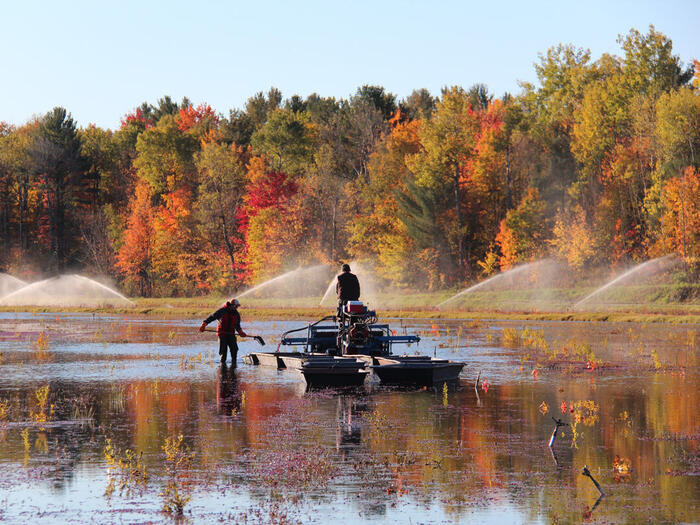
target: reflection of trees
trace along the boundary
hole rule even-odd
[[[599,495],[590,481],[579,474],[586,463],[609,495],[595,510],[593,518],[617,522],[694,520],[697,516],[697,479],[685,474],[694,466],[688,463],[698,456],[698,440],[690,439],[697,430],[698,393],[695,376],[664,374],[615,381],[593,374],[582,377],[551,376],[546,380],[492,386],[478,407],[472,388],[450,392],[446,408],[439,393],[428,391],[379,391],[370,397],[346,394],[300,394],[294,386],[249,382],[237,371],[220,369],[209,381],[169,380],[130,381],[114,386],[108,382],[52,384],[57,420],[70,420],[76,399],[95,416],[93,425],[60,425],[44,429],[47,454],[35,446],[39,432],[31,429],[31,465],[50,466],[49,477],[61,488],[82,463],[100,461],[106,434],[119,447],[144,452],[149,471],[156,475],[161,471],[163,438],[181,433],[195,452],[195,469],[248,483],[246,453],[270,450],[274,427],[287,424],[288,447],[340,451],[329,456],[343,483],[360,495],[360,503],[407,496],[426,505],[440,505],[447,513],[461,514],[465,508],[517,506],[528,510],[531,521],[541,521],[543,517],[578,523]],[[598,420],[591,426],[580,425],[579,449],[571,449],[571,429],[563,427],[555,445],[559,468],[552,460],[547,445],[552,428],[551,416],[563,402],[592,400],[599,407]],[[1,455],[8,468],[23,469],[24,451],[19,427],[6,429]],[[612,468],[615,455],[631,460],[629,482],[615,484]],[[31,401],[36,385],[24,387],[17,397]],[[553,409],[545,416],[537,409],[543,400]],[[336,493],[331,479],[327,494]],[[556,414],[570,422],[571,414]],[[21,406],[28,416],[29,401]],[[260,499],[269,493],[261,489]]]

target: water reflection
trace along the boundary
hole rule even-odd
[[[207,352],[208,343],[188,340],[166,352],[153,348],[168,345],[169,326],[140,324],[139,333],[141,348],[132,348],[132,358],[115,360],[113,373],[97,364],[105,355],[119,355],[119,343],[90,342],[52,336],[50,349],[59,359],[51,364],[34,361],[32,350],[14,340],[0,343],[4,355],[14,356],[0,365],[0,434],[0,501],[6,501],[2,518],[17,522],[23,514],[27,478],[43,488],[40,506],[65,521],[90,521],[92,515],[79,514],[80,500],[105,501],[106,469],[104,453],[107,438],[120,448],[141,454],[151,479],[144,493],[111,498],[115,510],[136,501],[145,509],[140,521],[159,519],[159,497],[166,474],[163,446],[165,438],[183,434],[183,443],[194,452],[191,505],[196,521],[217,521],[221,511],[212,494],[236,484],[236,496],[226,496],[239,512],[268,503],[271,490],[280,495],[278,503],[303,522],[325,509],[349,523],[371,519],[379,521],[480,521],[500,523],[506,516],[514,522],[579,522],[584,519],[620,522],[699,520],[697,367],[660,371],[623,367],[581,374],[545,369],[536,378],[520,363],[517,352],[486,340],[491,326],[470,327],[470,346],[438,348],[444,355],[469,361],[468,377],[476,378],[478,371],[493,384],[475,396],[473,379],[465,379],[455,390],[392,390],[374,384],[357,393],[305,392],[300,379],[285,372],[242,366],[236,368],[192,357]],[[580,474],[584,464],[609,494],[603,501],[590,480]],[[620,327],[596,325],[597,336],[614,340]],[[560,428],[552,448],[548,447],[554,425],[552,416],[569,424]],[[92,345],[92,353],[80,346],[84,361],[70,360],[76,345]],[[433,337],[447,346],[458,327]],[[63,365],[72,372],[52,375],[45,369]],[[42,372],[28,382],[25,370],[31,366]],[[556,325],[551,337],[574,337]],[[48,400],[42,409],[40,391],[48,384]],[[629,355],[632,351],[616,340],[616,352]],[[661,341],[655,326],[648,339]],[[659,344],[659,354],[671,354],[670,348]],[[177,355],[185,353],[192,359],[185,365]],[[63,321],[67,333],[71,321]]]

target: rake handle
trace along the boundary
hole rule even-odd
[[[256,340],[261,346],[265,346],[265,343],[262,337],[258,335],[243,335],[237,334],[234,332],[222,332],[218,335],[238,335],[239,337],[252,338]],[[208,329],[206,328],[202,331],[214,333],[218,333],[219,332],[215,329]]]

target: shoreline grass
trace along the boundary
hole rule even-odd
[[[595,321],[685,324],[700,324],[700,305],[643,305],[610,309],[590,310],[507,311],[496,309],[446,309],[407,307],[386,307],[377,312],[381,318],[438,319],[447,320],[492,319],[546,321],[570,321],[574,322]],[[87,313],[170,318],[204,318],[220,305],[220,300],[213,298],[170,298],[150,299],[136,299],[134,307],[0,307],[0,312],[57,313]],[[241,312],[245,320],[284,319],[282,320],[315,319],[334,313],[335,307],[262,305],[253,303],[249,306],[242,307]]]

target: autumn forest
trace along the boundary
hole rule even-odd
[[[589,266],[621,267],[674,252],[697,270],[700,253],[700,61],[683,62],[673,51],[671,39],[650,27],[646,33],[633,30],[619,38],[619,55],[591,56],[589,50],[562,44],[545,51],[534,61],[538,85],[522,82],[519,94],[493,95],[485,82],[444,88],[438,96],[419,88],[402,100],[380,86],[362,85],[346,100],[317,95],[286,97],[275,88],[252,95],[242,108],[222,114],[204,102],[176,101],[167,96],[127,112],[117,130],[79,126],[61,106],[18,126],[0,122],[0,271],[29,278],[73,271],[112,278],[127,294],[143,296],[203,295],[239,289],[298,266],[354,260],[371,261],[378,275],[394,286],[435,290],[468,282],[524,262],[551,256],[565,260],[575,272]]]

